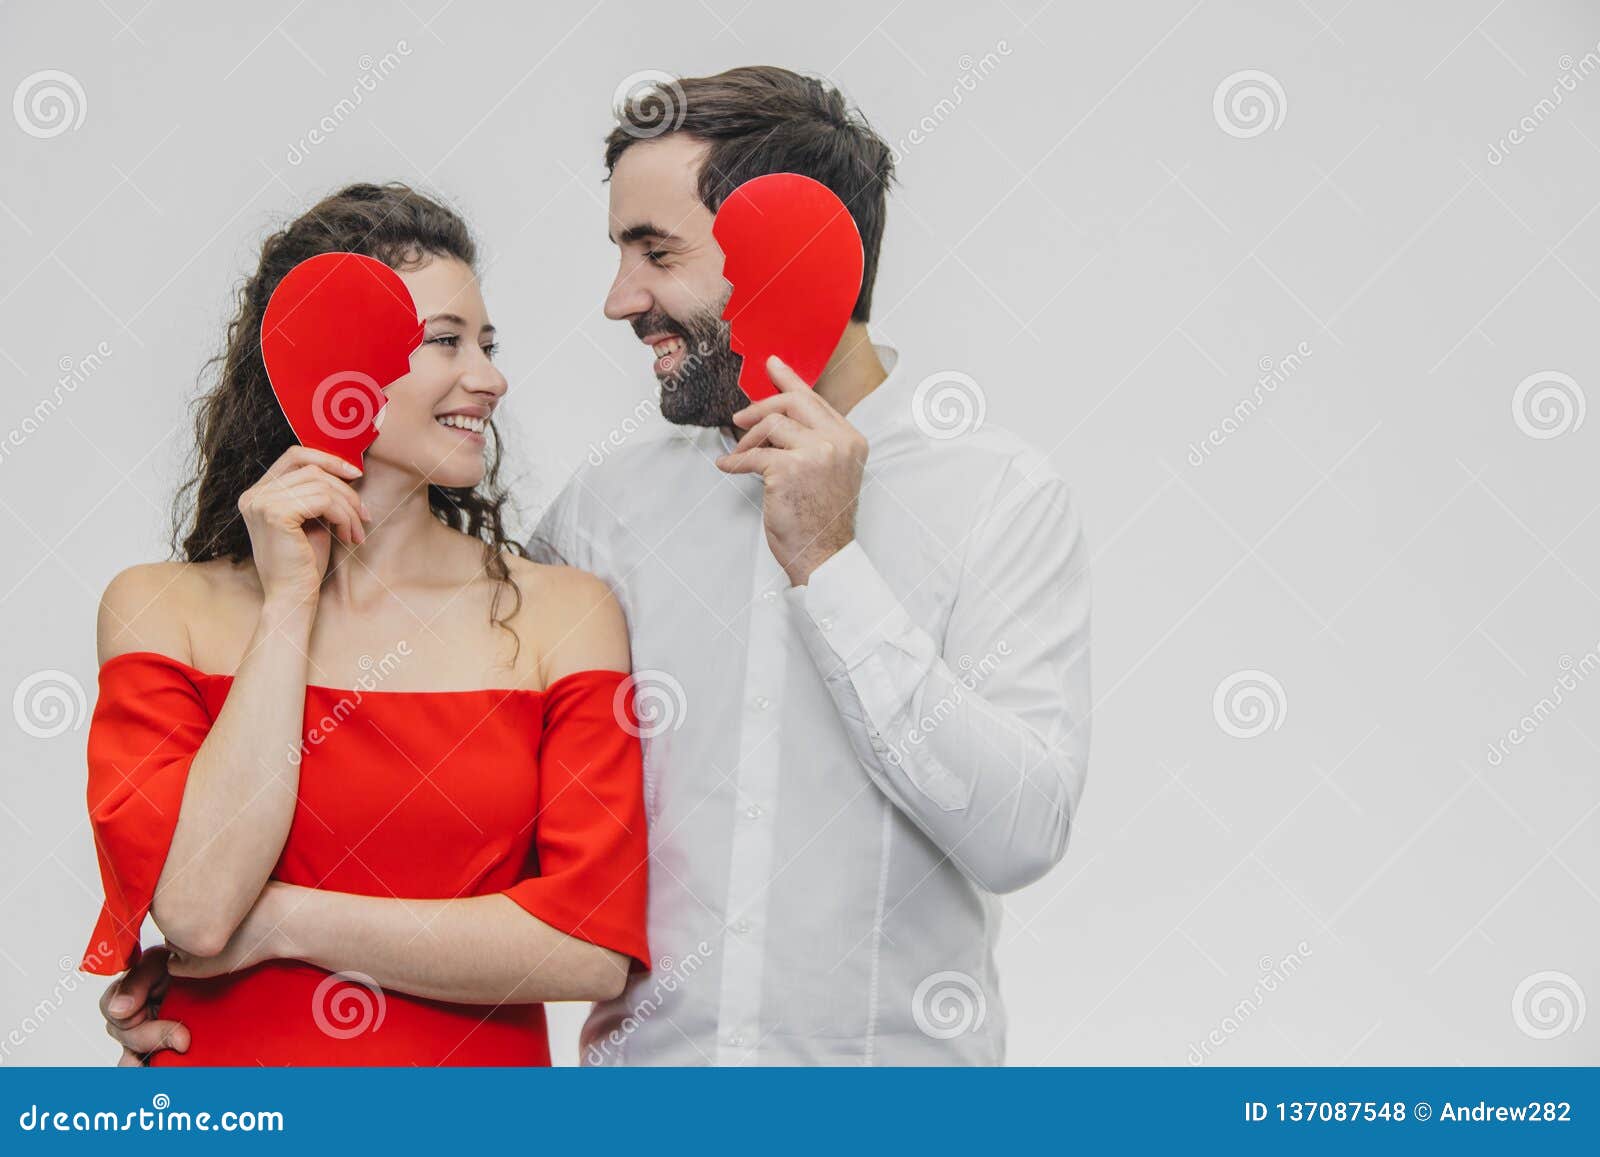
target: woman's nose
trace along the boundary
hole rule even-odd
[[[508,390],[508,382],[504,375],[486,354],[480,353],[462,375],[461,384],[469,391],[495,398],[502,396]]]

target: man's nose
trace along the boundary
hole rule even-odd
[[[623,320],[649,312],[653,307],[653,299],[649,293],[639,282],[632,269],[620,270],[609,291],[604,303],[604,315],[611,320]]]

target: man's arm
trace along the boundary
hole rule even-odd
[[[1090,724],[1088,635],[1090,604],[1086,545],[1065,485],[1052,475],[1036,482],[1022,477],[986,511],[968,546],[961,584],[942,645],[913,621],[859,542],[853,542],[813,571],[807,583],[787,592],[792,612],[834,700],[857,758],[877,786],[979,886],[997,894],[1037,881],[1063,856],[1085,780]]]

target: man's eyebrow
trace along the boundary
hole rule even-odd
[[[636,242],[648,238],[653,238],[668,241],[676,241],[680,239],[670,231],[657,226],[649,222],[645,222],[629,227],[614,239],[615,244],[624,244]]]

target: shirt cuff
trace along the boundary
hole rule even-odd
[[[914,626],[895,595],[861,546],[855,539],[812,571],[807,584],[791,588],[785,593],[791,607],[814,625],[819,637],[846,668],[853,670],[881,644],[903,638]]]

